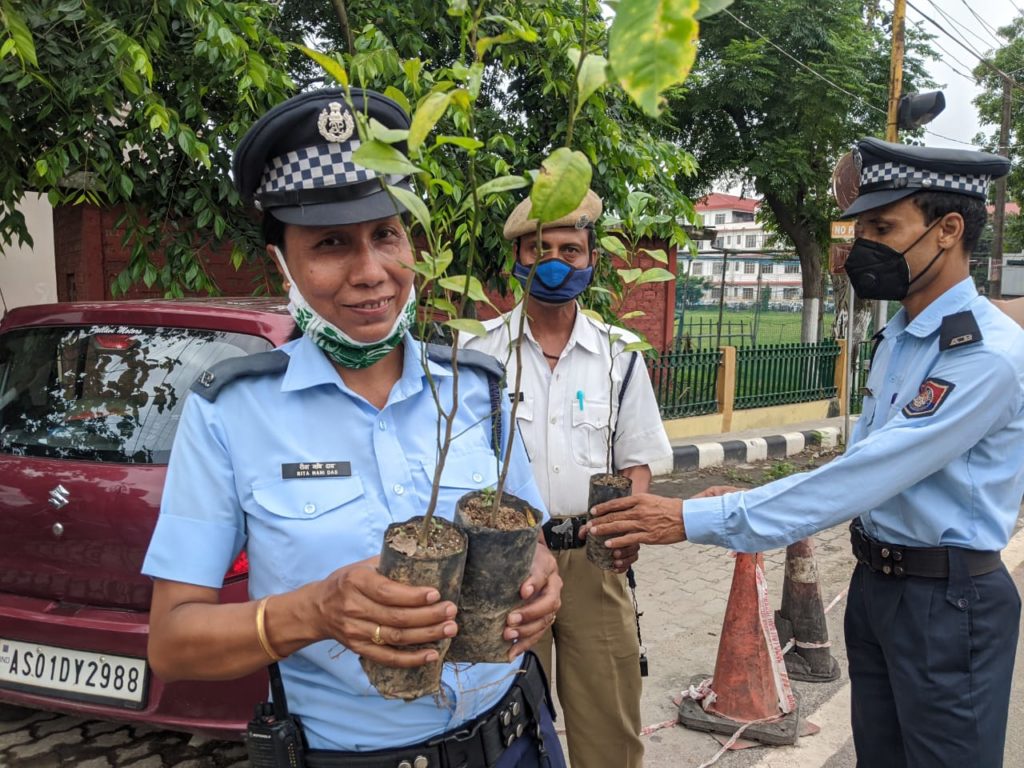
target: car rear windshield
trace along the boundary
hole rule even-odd
[[[0,452],[7,454],[127,463],[166,463],[186,396],[192,383],[204,371],[220,360],[270,349],[272,345],[263,338],[243,334],[184,328],[107,326],[47,327],[15,330],[0,336]]]

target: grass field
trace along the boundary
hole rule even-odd
[[[721,345],[744,346],[789,343],[800,342],[801,316],[799,312],[776,311],[732,310],[725,308],[722,315]],[[686,308],[684,316],[684,332],[689,334],[694,348],[712,348],[716,345],[718,316],[718,308]],[[834,315],[827,312],[824,316],[824,337],[829,337]],[[679,316],[677,312],[676,323],[678,328]]]

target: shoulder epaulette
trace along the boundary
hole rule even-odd
[[[279,350],[270,351],[235,357],[219,361],[210,368],[204,371],[191,386],[191,390],[209,401],[215,401],[223,387],[240,378],[279,373],[286,370],[290,359],[287,353]]]
[[[982,341],[983,337],[973,314],[969,309],[961,312],[945,316],[942,321],[940,331],[939,350],[943,351],[953,348],[973,344]]]
[[[498,359],[488,354],[476,350],[461,348],[458,352],[457,359],[458,365],[479,369],[489,376],[501,380],[505,377],[505,368]],[[430,343],[426,345],[428,359],[439,364],[450,365],[452,348],[449,346]]]

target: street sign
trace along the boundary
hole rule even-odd
[[[851,241],[855,239],[855,223],[852,221],[833,221],[831,224],[831,236],[832,240]]]

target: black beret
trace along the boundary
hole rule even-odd
[[[888,142],[873,138],[863,138],[857,144],[852,154],[860,174],[858,198],[843,212],[843,218],[849,218],[870,210],[888,205],[920,191],[935,191],[966,195],[985,200],[990,180],[1004,176],[1009,172],[1010,164],[1006,157],[978,151],[914,146]]]
[[[355,223],[389,217],[403,212],[404,208],[384,189],[381,176],[353,162],[352,154],[360,145],[357,127],[342,88],[327,88],[297,95],[267,111],[243,136],[233,158],[233,181],[244,201],[288,224],[323,226]],[[408,129],[410,122],[407,114],[396,102],[374,91],[352,88],[350,92],[353,109],[391,129]],[[383,181],[408,188],[408,176],[386,176]],[[406,151],[404,142],[393,145],[401,151]]]

